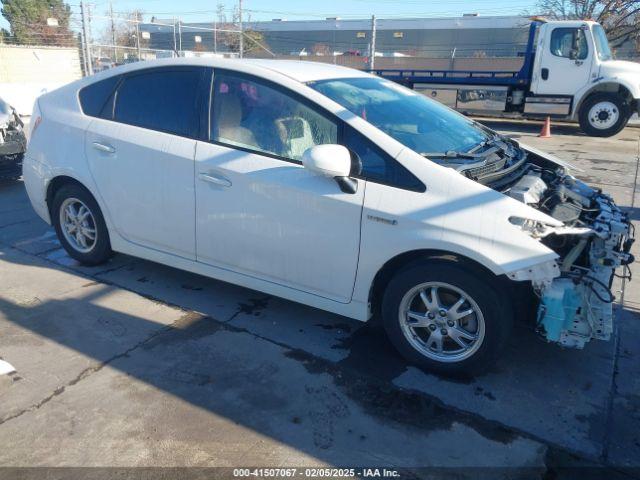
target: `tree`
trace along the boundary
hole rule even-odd
[[[35,44],[65,46],[72,46],[75,42],[74,36],[69,27],[69,21],[71,13],[70,7],[62,0],[0,0],[2,6],[1,13],[10,25],[10,38],[13,43],[31,45]],[[57,26],[47,24],[49,18],[57,19]]]
[[[260,51],[270,52],[265,42],[263,33],[247,27],[251,22],[251,16],[243,17],[244,47],[244,53],[249,54]],[[225,12],[225,3],[218,3],[216,8],[217,22],[217,28],[221,30],[239,30],[239,12],[236,6],[233,10],[230,22]],[[231,32],[220,32],[218,35],[218,41],[223,44],[231,51],[239,51],[239,33]]]
[[[104,43],[109,44],[113,43],[113,37],[115,37],[115,46],[120,47],[129,47],[120,51],[116,48],[115,52],[116,58],[113,60],[120,61],[124,52],[128,53],[129,58],[137,58],[137,51],[132,49],[137,48],[138,44],[136,22],[141,23],[143,20],[143,12],[140,10],[134,10],[127,13],[118,15],[114,22],[114,32],[112,32],[110,24],[106,26],[101,35]],[[149,43],[148,39],[140,38],[140,48],[147,48]]]
[[[637,41],[640,36],[640,0],[540,0],[538,4],[541,13],[553,19],[566,20],[570,19],[593,20],[599,22],[604,28],[612,47],[618,47],[627,41],[632,40]]]

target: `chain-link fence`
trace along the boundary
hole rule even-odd
[[[150,17],[139,11],[116,11],[102,3],[97,6],[81,2],[70,6],[69,14],[47,19],[47,26],[24,28],[17,24],[11,26],[17,30],[14,35],[0,39],[5,43],[74,47],[78,49],[84,75],[132,62],[161,58],[203,56],[248,57],[291,59],[330,63],[361,69],[375,68],[380,69],[487,70],[517,71],[522,66],[528,38],[530,19],[525,17],[487,17],[448,19],[421,18],[405,19],[334,19],[286,21],[280,18],[261,22],[240,21],[241,16],[234,10],[229,21],[222,12],[210,13],[213,20],[206,22],[187,22],[179,17],[166,18]],[[638,61],[637,46],[629,44],[618,49],[617,57]]]
[[[427,30],[398,21],[376,20],[349,20],[329,19],[318,21],[294,21],[246,22],[242,25],[237,17],[232,21],[193,22],[188,23],[179,18],[144,20],[139,12],[125,14],[111,11],[101,14],[88,11],[85,7],[83,38],[87,38],[82,53],[90,60],[87,69],[93,72],[125,63],[158,58],[199,56],[250,57],[304,60],[337,64],[360,69],[376,68],[488,69],[516,70],[521,67],[528,33],[526,20],[512,21],[509,28],[484,30],[479,34],[477,29],[451,36],[452,29]],[[424,18],[412,21],[424,22]]]
[[[87,67],[89,73],[136,61],[176,57],[214,56],[237,57],[253,49],[244,47],[254,43],[250,35],[241,34],[239,23],[229,22],[213,22],[209,25],[203,24],[186,24],[178,18],[165,20],[153,18],[145,22],[140,12],[126,14],[118,13],[111,10],[105,15],[85,12],[82,53],[89,61]],[[96,32],[95,24],[101,25]]]

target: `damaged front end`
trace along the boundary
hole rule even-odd
[[[512,272],[509,276],[513,281],[529,281],[539,299],[537,315],[537,330],[547,341],[555,342],[567,347],[582,348],[591,338],[609,340],[613,329],[613,313],[612,304],[615,299],[611,291],[616,269],[621,268],[620,277],[631,279],[629,266],[634,260],[630,252],[634,234],[628,215],[617,206],[609,195],[578,180],[567,172],[572,166],[551,155],[502,137],[496,137],[492,143],[493,151],[488,155],[475,155],[481,162],[469,162],[456,168],[463,174],[546,214],[548,222],[516,217],[509,218],[512,223],[559,255],[559,259],[520,271]]]
[[[24,131],[24,124],[14,109],[0,98],[0,179],[15,178],[19,177],[22,172],[22,164],[24,153],[26,149],[26,137]]]
[[[511,217],[511,221],[559,255],[555,275],[540,275],[529,278],[540,301],[537,314],[537,330],[547,341],[555,342],[567,347],[582,348],[591,338],[608,340],[613,330],[613,313],[612,304],[615,298],[611,291],[616,269],[622,267],[622,277],[631,279],[629,266],[634,260],[630,250],[634,240],[633,227],[627,215],[613,201],[609,195],[587,185],[568,174],[565,167],[539,154],[529,151],[526,172],[516,181],[504,189],[504,193],[548,215],[555,221],[551,224]],[[517,272],[512,278],[518,281]]]

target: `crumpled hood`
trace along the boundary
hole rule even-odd
[[[544,151],[538,149],[530,145],[518,142],[519,147],[529,152],[539,156],[551,162],[568,170],[572,170],[582,172],[584,171],[571,163],[561,159],[554,155]]]

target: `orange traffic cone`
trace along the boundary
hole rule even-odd
[[[551,137],[551,133],[550,129],[551,125],[550,122],[550,118],[551,117],[547,116],[543,126],[539,135],[540,138],[549,138]]]

